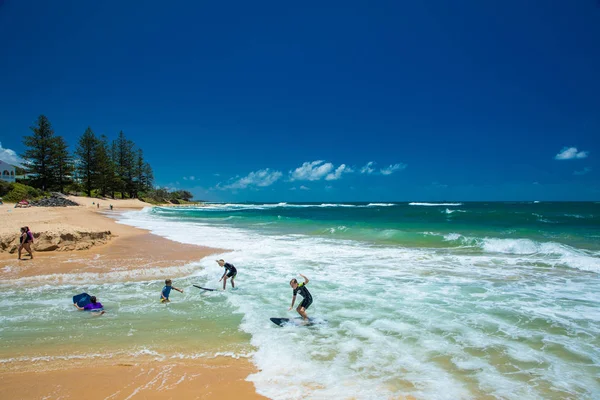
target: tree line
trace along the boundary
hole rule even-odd
[[[142,193],[152,191],[154,182],[153,172],[149,163],[144,160],[143,151],[139,148],[121,132],[111,143],[105,135],[97,136],[89,126],[79,139],[75,152],[71,154],[63,137],[55,134],[47,117],[40,114],[35,126],[31,127],[32,134],[23,138],[26,149],[22,156],[29,184],[44,191],[84,191],[90,197],[95,190],[100,195],[114,198],[119,193],[122,199],[126,196],[136,199]]]

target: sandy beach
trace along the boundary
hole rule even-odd
[[[1,372],[2,386],[0,393],[3,398],[9,398],[10,394],[19,393],[13,398],[26,399],[76,399],[80,398],[97,399],[257,399],[265,398],[255,393],[252,384],[244,380],[255,369],[248,361],[220,359],[183,363],[132,362],[125,360],[114,361],[111,365],[80,366],[74,367],[65,365],[59,369],[30,372],[19,372],[5,371]]]
[[[145,270],[164,268],[167,273],[174,267],[197,261],[211,254],[224,252],[225,250],[178,243],[152,234],[144,230],[117,223],[113,217],[118,213],[130,210],[138,210],[152,205],[136,200],[100,200],[100,208],[96,206],[97,199],[81,197],[69,197],[81,205],[77,207],[47,207],[16,208],[11,204],[0,205],[0,238],[4,245],[0,252],[0,278],[4,280],[27,279],[70,279],[65,277],[95,275],[108,282],[121,282],[146,279]],[[226,357],[204,358],[193,360],[159,362],[124,356],[83,363],[55,359],[43,363],[26,361],[0,363],[0,378],[3,382],[0,397],[5,398],[12,393],[19,393],[18,398],[28,399],[47,398],[109,398],[113,399],[130,398],[259,398],[252,384],[244,379],[256,369],[247,359]],[[17,260],[17,254],[10,245],[17,238],[20,226],[30,226],[36,237],[33,260],[24,255],[22,260]],[[24,349],[14,348],[13,354],[3,354],[4,359],[19,358]],[[39,251],[51,247],[50,251]],[[109,210],[109,203],[115,207]]]

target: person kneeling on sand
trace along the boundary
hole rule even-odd
[[[33,235],[31,231],[30,231],[28,227],[20,227],[20,244],[18,248],[18,259],[21,259],[21,255],[23,248],[27,251],[31,259],[33,259],[33,253],[31,247],[30,247],[33,242]]]
[[[161,302],[166,303],[166,302],[170,302],[169,297],[172,288],[173,289],[180,292],[181,293],[183,293],[183,290],[177,288],[172,286],[172,281],[171,279],[167,279],[166,281],[165,279],[165,287],[162,289],[161,294]]]
[[[288,311],[291,311],[294,305],[296,298],[298,291],[303,298],[303,299],[299,306],[295,309],[301,316],[305,321],[308,321],[308,317],[306,313],[306,309],[312,304],[313,300],[311,295],[306,286],[309,280],[305,275],[300,274],[304,279],[304,283],[299,283],[295,278],[290,281],[290,285],[293,290],[293,295],[292,302],[291,306]]]
[[[233,264],[227,263],[222,259],[216,261],[220,266],[225,268],[224,274],[223,275],[219,281],[223,280],[223,290],[227,289],[226,288],[226,282],[228,278],[231,278],[231,282],[232,288],[235,288],[234,280],[237,274],[237,270]]]
[[[86,306],[81,307],[76,303],[74,303],[74,305],[78,310],[87,311],[91,311],[96,315],[101,315],[105,313],[103,309],[103,305],[99,302],[98,302],[96,297],[91,295],[90,299],[90,303],[85,305]]]

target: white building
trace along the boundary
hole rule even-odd
[[[15,182],[15,167],[1,160],[0,161],[0,179],[9,182]]]

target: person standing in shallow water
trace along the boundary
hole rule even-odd
[[[183,293],[183,290],[172,286],[172,281],[171,279],[167,279],[166,281],[165,279],[165,285],[161,292],[161,301],[162,303],[166,303],[170,302],[169,297],[172,289],[181,292],[179,293]]]
[[[219,265],[220,266],[225,268],[225,271],[223,275],[219,281],[223,280],[223,290],[227,289],[226,288],[226,282],[228,278],[231,278],[231,282],[232,288],[235,288],[234,280],[237,274],[237,270],[233,264],[227,263],[222,259],[216,261]]]
[[[299,306],[295,309],[301,316],[305,321],[308,321],[308,317],[306,313],[306,309],[311,305],[313,301],[312,296],[306,287],[309,281],[307,277],[301,274],[299,275],[304,278],[304,283],[299,283],[295,278],[290,281],[290,285],[293,290],[293,296],[291,305],[288,311],[291,311],[294,305],[296,298],[297,293],[299,292],[303,299]]]

